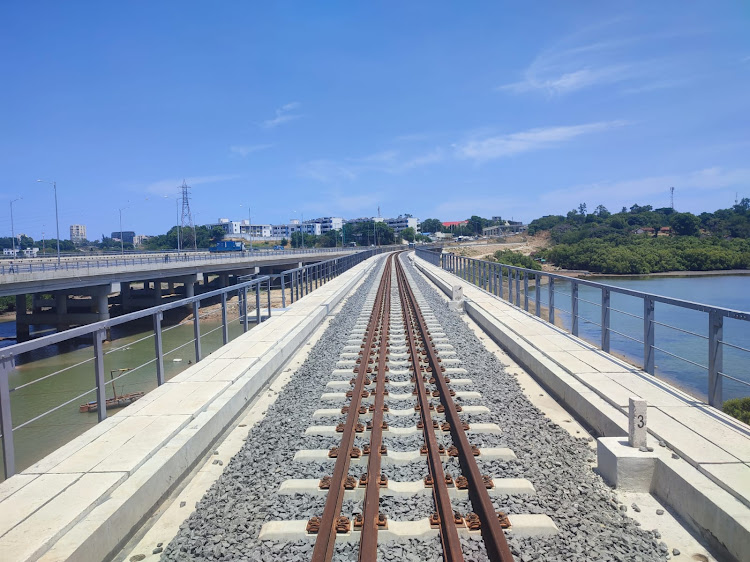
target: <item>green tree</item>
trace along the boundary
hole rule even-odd
[[[421,222],[421,228],[422,232],[431,233],[436,233],[442,231],[442,222],[438,219],[431,218],[433,219],[427,219]]]
[[[415,230],[411,227],[407,227],[400,232],[401,236],[404,240],[406,240],[409,242],[414,242],[416,235],[416,234]]]
[[[670,224],[674,232],[679,235],[688,236],[694,236],[699,233],[700,219],[691,213],[676,213],[670,216]]]

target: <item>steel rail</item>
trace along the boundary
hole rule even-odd
[[[418,331],[425,345],[429,365],[431,366],[435,383],[440,394],[440,399],[445,409],[445,416],[450,426],[450,431],[453,443],[458,450],[458,457],[462,472],[467,479],[469,496],[472,506],[482,523],[480,528],[489,559],[498,562],[511,562],[513,558],[496,512],[492,503],[475,459],[473,451],[450,393],[449,385],[445,380],[435,347],[432,343],[429,331],[412,289],[407,281],[404,285],[406,298],[415,311]],[[397,270],[406,281],[406,275],[400,261],[396,260]]]
[[[358,558],[360,562],[374,562],[378,559],[377,552],[377,546],[379,523],[379,505],[382,455],[381,450],[383,432],[386,365],[390,324],[391,290],[391,282],[393,254],[387,257],[387,264],[384,274],[387,278],[382,314],[377,369],[374,374],[376,383],[370,442],[370,451],[366,474],[367,480],[365,490],[361,532]]]
[[[350,458],[355,436],[355,430],[359,417],[359,411],[368,364],[381,312],[387,285],[390,281],[390,261],[387,261],[377,294],[364,339],[364,347],[361,355],[352,396],[348,411],[343,434],[341,440],[330,486],[311,558],[311,562],[329,562],[333,556],[337,531],[336,525],[343,504],[346,478],[349,472]]]
[[[419,312],[412,301],[406,298],[409,292],[408,283],[397,259],[396,267],[399,290],[402,296],[402,309],[404,313],[405,331],[408,339],[410,354],[414,369],[414,377],[420,408],[420,412],[427,449],[427,458],[430,476],[432,477],[433,495],[438,518],[444,562],[462,562],[464,558],[447,486],[437,439],[434,429],[429,400],[425,386],[423,372],[420,360],[420,354],[416,346],[417,329],[412,320],[411,315],[418,316]],[[426,345],[426,341],[423,336],[422,341]]]

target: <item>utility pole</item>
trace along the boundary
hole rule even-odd
[[[38,179],[37,182],[46,183],[51,184],[53,187],[55,203],[56,225],[57,247],[57,262],[58,268],[60,265],[60,246],[59,223],[58,204],[56,188],[56,181],[49,181]]]
[[[14,231],[13,208],[13,203],[22,199],[22,197],[20,197],[10,201],[11,226],[12,234],[12,244],[13,258],[16,258],[15,240],[16,240]]]
[[[120,208],[118,209],[119,213],[119,224],[120,230],[119,234],[121,245],[121,255],[124,255],[124,237],[122,229],[122,211],[127,209],[129,207],[125,206],[127,207]]]
[[[183,184],[178,188],[181,190],[182,208],[180,223],[180,236],[182,233],[184,228],[186,227],[193,230],[194,234],[194,248],[197,250],[196,232],[190,207],[190,191],[191,187],[187,185],[186,181],[183,179]]]
[[[672,187],[670,189],[670,195],[671,207],[674,212],[674,193],[675,189],[676,188]]]

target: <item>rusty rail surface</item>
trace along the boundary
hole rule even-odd
[[[490,478],[480,473],[474,456],[480,452],[468,442],[464,422],[458,417],[462,407],[455,404],[427,324],[396,253],[387,258],[359,355],[352,389],[347,394],[352,400],[341,411],[347,415],[346,422],[336,427],[342,436],[339,447],[333,447],[328,455],[337,457],[332,477],[321,480],[321,488],[328,488],[328,493],[322,517],[312,517],[308,523],[308,532],[317,533],[312,562],[328,562],[332,559],[337,533],[350,532],[350,520],[341,514],[345,490],[360,486],[365,488],[363,512],[355,517],[354,530],[360,531],[359,562],[375,562],[377,558],[378,530],[387,527],[387,518],[379,511],[380,489],[388,483],[381,471],[382,456],[388,454],[383,442],[383,432],[388,429],[383,414],[389,409],[385,403],[388,364],[392,278],[394,271],[398,288],[408,354],[413,372],[414,393],[418,400],[415,410],[420,414],[419,428],[423,430],[425,443],[420,451],[426,456],[428,472],[424,485],[432,488],[435,511],[430,518],[430,525],[438,529],[445,562],[464,562],[458,529],[464,526],[473,531],[480,530],[489,559],[500,562],[512,562],[513,558],[503,532],[507,519],[504,514],[496,512],[487,491],[492,485]],[[450,431],[453,444],[447,451],[437,438],[436,430],[439,426],[432,416],[435,406],[431,403],[428,382],[437,388],[431,395],[441,401],[436,411],[445,413],[446,421],[442,429]],[[367,412],[361,398],[373,396],[375,401],[370,407],[372,419],[368,426],[370,441],[362,452],[353,446],[356,434],[365,431],[358,417]],[[452,508],[449,489],[453,486],[467,490],[475,513],[467,514],[465,519]],[[359,483],[349,475],[350,459],[368,454],[367,472],[360,477]],[[445,454],[458,457],[462,473],[455,481],[442,467]],[[370,393],[364,388],[375,382],[375,389]]]
[[[312,556],[312,562],[328,562],[332,558],[335,544],[336,534],[341,530],[349,531],[349,519],[341,516],[341,512],[350,464],[351,455],[359,456],[360,451],[353,448],[360,412],[361,398],[369,394],[364,388],[368,368],[371,372],[373,367],[368,367],[378,327],[382,327],[379,333],[383,334],[383,305],[390,291],[390,285],[392,256],[388,256],[384,271],[370,318],[360,353],[356,376],[340,446],[337,452],[336,461],[323,513],[319,523],[319,529]],[[380,356],[384,356],[386,338],[381,338],[380,346],[384,349]]]
[[[469,497],[473,508],[478,516],[482,535],[489,558],[494,561],[508,562],[514,560],[506,540],[501,523],[504,516],[496,512],[489,496],[486,485],[475,460],[473,448],[470,444],[446,380],[424,318],[420,310],[413,291],[407,282],[403,266],[397,261],[397,272],[403,279],[403,291],[416,316],[418,333],[424,343],[428,361],[437,387],[450,431],[453,443],[457,450],[459,462],[463,476],[467,479]]]

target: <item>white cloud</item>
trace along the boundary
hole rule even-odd
[[[276,109],[274,118],[263,121],[261,125],[264,128],[271,129],[288,122],[300,118],[300,114],[293,113],[295,109],[299,109],[301,106],[300,102],[290,102]]]
[[[456,155],[461,158],[483,161],[505,157],[524,152],[548,148],[582,135],[602,132],[627,124],[620,120],[616,121],[596,122],[582,125],[538,128],[520,132],[471,140],[455,146]]]
[[[182,185],[183,179],[189,186],[194,187],[204,184],[217,183],[239,178],[237,174],[225,175],[198,176],[182,178],[173,178],[156,181],[146,185],[145,189],[147,192],[159,195],[172,195],[176,194],[178,188]]]
[[[370,172],[392,174],[401,174],[416,168],[440,162],[445,158],[444,149],[436,148],[428,152],[411,156],[405,156],[394,150],[387,150],[360,157],[341,160],[321,159],[309,161],[300,168],[301,175],[326,183],[333,183],[346,180],[353,180],[365,173]]]
[[[234,145],[230,146],[230,154],[242,157],[246,157],[250,154],[256,152],[268,149],[274,146],[272,144],[261,144],[257,145]]]
[[[301,170],[302,175],[325,183],[329,183],[344,180],[352,180],[358,177],[352,168],[332,160],[322,159],[316,159],[308,162],[302,165]]]
[[[675,186],[675,206],[678,210],[703,211],[729,207],[733,202],[734,189],[745,190],[750,181],[750,168],[725,169],[718,167],[711,167],[685,173],[665,175],[580,185],[552,191],[540,195],[539,200],[542,207],[559,213],[563,209],[573,208],[583,201],[594,206],[602,203],[612,211],[617,211],[623,206],[629,207],[634,204],[650,204],[656,207],[668,206],[669,202],[669,188]],[[721,200],[725,195],[718,195],[725,190],[729,197],[726,201]]]
[[[592,87],[625,83],[631,86],[629,93],[642,92],[681,85],[686,80],[686,76],[674,76],[679,66],[674,59],[667,60],[651,57],[647,60],[636,59],[632,47],[641,48],[646,44],[654,52],[663,52],[664,46],[657,41],[665,39],[664,35],[622,36],[621,30],[616,27],[622,22],[616,20],[568,35],[551,47],[541,51],[522,73],[521,80],[500,86],[496,89],[516,93],[539,92],[554,96],[560,96]],[[660,87],[648,87],[652,82],[660,82]]]

